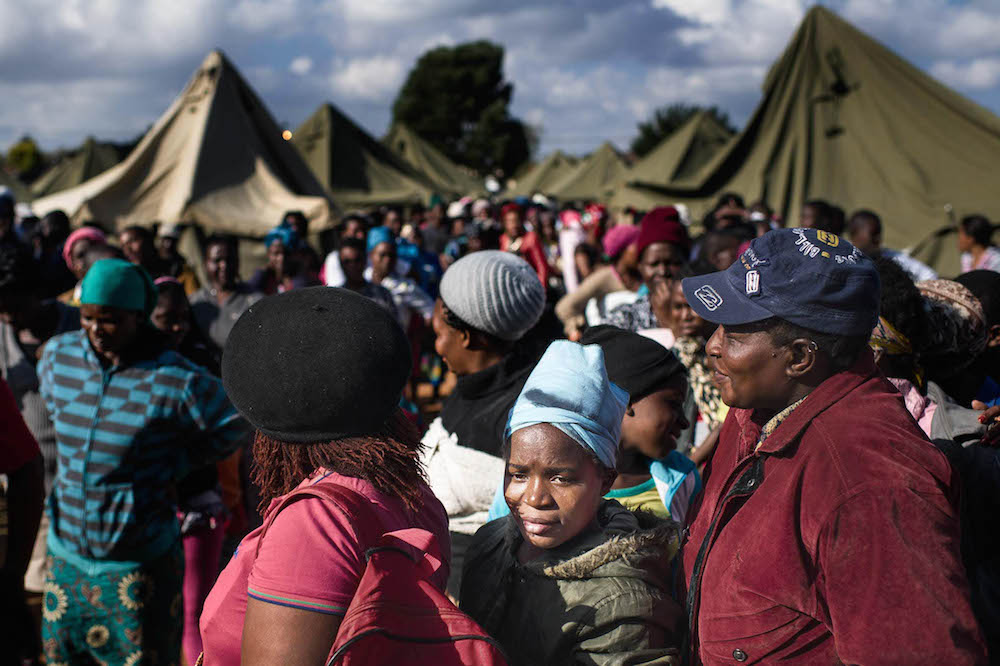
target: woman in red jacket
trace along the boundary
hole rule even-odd
[[[701,502],[689,512],[689,530],[681,554],[687,598],[690,657],[701,662],[886,663],[984,664],[987,656],[970,607],[969,588],[959,556],[959,529],[953,473],[946,458],[923,436],[894,389],[876,367],[866,343],[878,317],[879,279],[872,261],[837,235],[813,229],[780,229],[758,238],[728,270],[682,280],[686,298],[699,316],[720,325],[706,346],[724,402],[731,407],[706,472]]]
[[[521,206],[512,202],[502,206],[501,215],[504,231],[501,240],[501,250],[519,255],[529,263],[538,275],[543,287],[547,288],[551,269],[546,258],[542,242],[536,232],[526,230],[523,221],[523,212]]]

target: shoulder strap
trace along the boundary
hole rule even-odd
[[[331,483],[317,483],[293,491],[284,497],[282,501],[265,518],[258,539],[254,557],[256,559],[265,535],[278,514],[293,502],[309,497],[317,497],[328,501],[337,506],[338,510],[351,520],[352,525],[359,534],[363,543],[375,544],[384,532],[379,518],[371,506],[370,500],[358,493],[340,485]],[[352,511],[345,510],[349,506]]]

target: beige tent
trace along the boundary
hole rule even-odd
[[[382,142],[433,185],[439,195],[456,198],[467,195],[477,195],[485,192],[483,181],[470,170],[459,166],[429,142],[401,122],[392,126]]]
[[[536,193],[550,194],[552,185],[556,183],[572,172],[578,163],[576,159],[557,150],[540,163],[529,170],[515,182],[506,194],[511,197],[522,196],[530,196]]]
[[[338,205],[345,208],[388,204],[405,205],[421,203],[426,205],[435,188],[403,160],[375,139],[332,104],[327,103],[320,106],[294,133],[292,141],[319,181]]]
[[[109,169],[121,161],[118,151],[113,145],[99,143],[90,136],[80,148],[66,155],[50,168],[31,184],[31,191],[34,197],[43,197],[76,186]]]
[[[551,194],[564,201],[577,200],[585,200],[606,201],[616,185],[625,178],[628,167],[624,160],[610,143],[605,142],[570,172],[550,187]]]
[[[317,230],[332,226],[331,206],[322,189],[293,147],[281,138],[281,131],[261,101],[222,52],[214,51],[207,56],[186,87],[122,163],[76,187],[36,200],[32,206],[39,215],[58,208],[67,212],[75,222],[94,219],[120,227],[131,224],[195,222],[207,230],[259,237],[279,223],[285,211],[296,209],[303,211]]]
[[[802,204],[810,198],[825,198],[849,210],[868,207],[880,213],[885,224],[885,244],[899,248],[912,246],[949,223],[945,208],[952,207],[959,215],[977,211],[996,219],[1000,212],[994,175],[1000,170],[1000,118],[949,89],[823,7],[813,7],[806,16],[792,40],[765,78],[762,100],[742,132],[697,174],[646,191],[666,202],[685,201],[702,211],[720,191],[739,191],[750,201],[762,197],[792,223],[797,221]],[[944,245],[929,243],[921,256],[947,275],[957,270],[957,254],[950,239]]]

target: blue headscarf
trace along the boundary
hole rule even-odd
[[[378,226],[369,230],[367,237],[367,250],[369,253],[378,245],[384,242],[387,243],[394,243],[394,239],[391,231],[385,226]]]
[[[296,233],[293,228],[285,223],[283,223],[269,232],[265,238],[265,247],[269,248],[274,241],[280,241],[288,250],[295,249],[298,243],[298,238]]]
[[[534,425],[547,423],[559,429],[597,457],[601,464],[610,469],[615,469],[622,421],[628,404],[628,393],[608,380],[603,351],[599,345],[584,346],[560,339],[550,345],[530,375],[509,415],[504,437],[507,441],[515,431]]]

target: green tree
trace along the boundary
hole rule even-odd
[[[14,173],[23,181],[31,180],[44,166],[44,161],[42,153],[35,141],[29,136],[24,136],[8,150],[5,161],[6,167]]]
[[[453,160],[485,174],[499,170],[508,175],[529,158],[535,139],[530,129],[508,113],[514,85],[504,80],[503,69],[504,47],[485,41],[478,41],[450,47],[437,47],[423,54],[412,68],[393,105],[393,121],[406,124],[419,135],[436,146]]]
[[[714,105],[707,108],[696,105],[677,103],[657,109],[649,120],[638,123],[638,134],[631,143],[630,148],[638,157],[642,157],[651,151],[664,139],[674,132],[699,111],[707,111],[717,121],[731,132],[735,133],[735,129],[731,124],[728,114]]]

